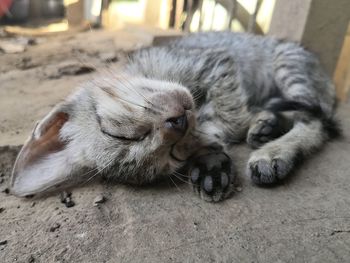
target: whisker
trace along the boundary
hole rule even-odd
[[[130,89],[131,87],[134,91],[135,92],[144,98],[146,102],[147,102],[151,105],[154,106],[152,102],[144,95],[140,92],[133,88],[131,83],[130,82],[124,74],[123,74],[118,75],[122,78],[123,78],[124,81],[128,83],[126,84],[128,84]]]
[[[155,113],[159,113],[162,111],[157,111],[157,109],[152,107],[153,108],[148,107],[144,105],[139,104],[135,102],[133,102],[129,100],[123,99],[118,97],[117,99],[118,99],[122,101],[124,101],[132,105],[134,105],[150,111],[151,110],[157,112]],[[124,84],[126,83],[124,83],[119,80],[120,85],[116,88],[120,88],[119,89],[122,87],[128,88],[129,87]],[[113,86],[114,85],[105,79],[101,80],[105,82],[108,84]]]
[[[139,95],[143,97],[146,101],[152,105],[150,102],[144,95],[132,88],[132,84],[128,81],[126,80],[128,79],[121,74],[119,75],[116,74],[107,67],[97,67],[99,66],[92,64],[94,63],[84,61],[73,52],[73,55],[77,61],[81,64],[95,69],[100,75],[107,74],[119,80],[120,82],[120,77],[126,82],[128,82],[129,86],[128,88],[125,84],[124,82],[124,85],[125,87],[130,89],[132,90]],[[113,87],[115,86],[115,84],[108,81],[107,80],[106,78],[103,78],[103,81],[107,83]]]
[[[132,105],[134,105],[140,107],[144,109],[149,109],[148,107],[131,101],[129,100],[128,100],[118,97],[115,98],[121,101],[123,101]],[[99,81],[104,82],[108,85],[112,85],[113,87],[113,84],[108,81],[110,80],[104,79],[99,79]],[[93,81],[93,82],[96,86],[100,87],[103,86],[99,84],[97,80]]]
[[[112,159],[100,170],[97,168],[95,168],[95,172],[97,169],[98,171],[90,177],[83,183],[81,184],[83,185],[89,182],[90,181],[96,176],[102,172],[108,167],[109,167],[109,165],[113,163],[114,159]]]
[[[82,65],[84,65],[95,69],[98,74],[103,75],[108,75],[120,81],[118,82],[124,86],[127,90],[131,90],[132,91],[143,98],[146,102],[152,106],[153,106],[152,111],[155,111],[156,113],[160,113],[161,111],[155,108],[154,104],[143,94],[139,91],[138,91],[134,88],[133,88],[132,84],[128,79],[125,74],[117,74],[113,72],[110,68],[106,67],[100,67],[96,65],[93,63],[85,61],[84,59],[78,56],[76,52],[74,53],[73,51],[73,55],[76,60]],[[117,88],[121,88],[117,86],[112,81],[110,78],[104,78],[96,79],[95,77],[91,76],[90,82],[99,87],[100,86],[98,82],[99,81],[104,82],[110,86]],[[118,98],[119,100],[138,107],[142,108],[146,110],[151,110],[151,108],[129,100],[121,98]]]
[[[186,176],[179,173],[177,173],[176,171],[172,174],[170,175],[174,176],[179,180],[184,183],[188,184],[188,185],[192,186],[193,185],[184,179],[180,177],[183,176],[185,177]]]
[[[175,186],[179,192],[181,192],[180,188],[178,186],[171,177],[172,176],[168,176],[169,178]],[[182,195],[181,198],[183,198]]]
[[[144,109],[149,109],[149,108],[143,105],[135,103],[136,102],[132,102],[121,98],[117,98],[118,100],[123,101],[130,104],[140,107]]]

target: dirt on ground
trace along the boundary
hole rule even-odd
[[[141,187],[113,184],[98,180],[72,189],[64,193],[57,193],[39,198],[18,198],[8,194],[8,186],[13,163],[22,143],[29,134],[36,121],[43,117],[53,106],[83,82],[88,81],[105,67],[118,66],[120,51],[150,44],[144,39],[128,32],[91,31],[38,38],[25,45],[25,51],[13,54],[0,53],[0,262],[305,262],[348,262],[350,254],[350,105],[340,105],[338,116],[345,132],[343,138],[329,143],[320,152],[308,160],[286,181],[275,187],[264,188],[253,185],[245,175],[245,165],[251,150],[244,145],[234,146],[230,152],[238,170],[238,183],[235,194],[228,200],[215,204],[204,202],[192,193],[188,185],[184,183],[167,181],[156,185]]]

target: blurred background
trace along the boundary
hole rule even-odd
[[[80,24],[84,21],[89,22],[92,26],[97,27],[102,26],[112,28],[121,28],[127,24],[155,26],[164,29],[173,28],[187,31],[210,30],[219,30],[230,29],[238,31],[255,31],[259,33],[267,32],[273,9],[276,0],[265,1],[259,0],[1,0],[0,11],[3,23],[29,23],[33,24],[43,22],[44,19],[64,19],[61,23],[67,23],[71,26],[75,26]]]
[[[69,31],[73,30],[78,31],[101,28],[108,29],[125,29],[137,31],[162,32],[167,35],[176,35],[186,32],[190,32],[214,30],[229,30],[241,32],[245,31],[257,34],[267,34],[299,42],[319,54],[326,70],[334,76],[338,92],[338,97],[343,101],[348,99],[350,82],[349,71],[350,49],[349,44],[349,28],[350,0],[297,0],[293,1],[287,0],[0,0],[0,25],[6,25],[5,31],[12,33],[38,35]]]
[[[190,32],[214,30],[226,30],[272,36],[298,42],[318,55],[326,71],[332,76],[335,83],[339,100],[349,103],[350,77],[350,0],[183,0],[0,0],[0,113],[0,145],[9,145],[22,143],[30,131],[35,121],[41,118],[59,101],[69,94],[78,85],[92,77],[102,68],[121,65],[123,52],[145,46],[156,45],[174,38],[180,37]]]

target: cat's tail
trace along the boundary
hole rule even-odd
[[[319,119],[322,123],[324,130],[330,139],[338,138],[342,135],[342,131],[340,123],[335,117],[334,114],[330,116],[324,112],[320,105],[312,105],[296,101],[284,99],[272,99],[263,107],[267,110],[274,112],[297,111],[304,112],[308,113],[311,117]]]

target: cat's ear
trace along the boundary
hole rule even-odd
[[[61,131],[64,126],[70,121],[70,117],[69,107],[62,104],[57,106],[41,121],[36,125],[31,135],[25,143],[17,157],[12,173],[10,192],[18,196],[25,196],[43,192],[61,184],[68,180],[69,175],[71,174],[72,168],[69,161],[68,151],[65,150],[68,143],[62,136]]]

